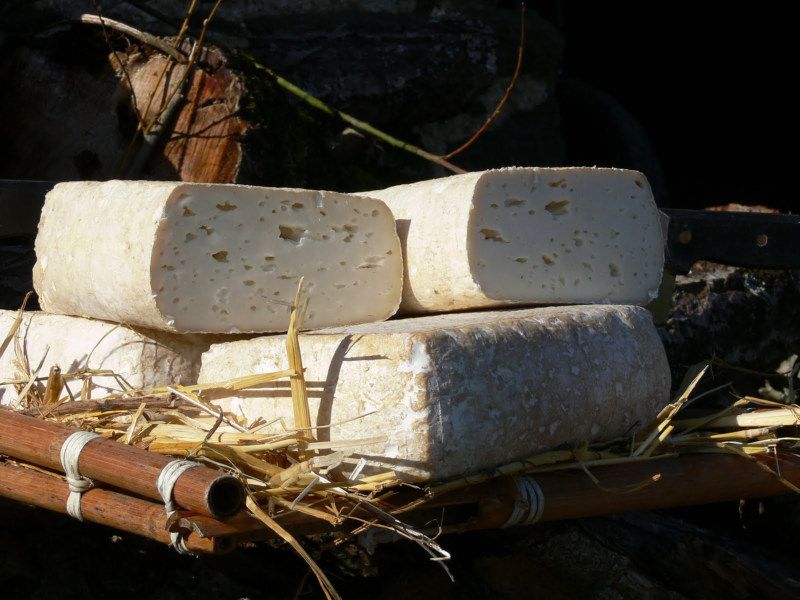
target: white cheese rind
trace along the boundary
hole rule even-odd
[[[663,239],[658,211],[645,176],[637,171],[603,168],[510,168],[459,175],[363,193],[386,202],[397,220],[406,262],[402,313],[435,312],[514,304],[566,304],[589,303],[647,304],[657,292],[663,267]]]
[[[386,319],[397,311],[402,287],[402,257],[391,211],[379,200],[335,193],[233,185],[156,182],[105,181],[60,183],[47,196],[37,236],[34,284],[44,311],[71,314],[178,332],[227,333],[285,331],[298,281],[302,275],[311,303],[304,323],[310,328],[352,324]]]
[[[210,346],[210,340],[207,336],[177,335],[158,331],[133,329],[109,322],[37,312],[26,312],[14,340],[0,359],[0,382],[18,380],[28,371],[46,379],[52,366],[58,365],[63,374],[76,371],[99,370],[112,371],[134,388],[150,388],[176,383],[188,385],[196,382],[202,352]],[[98,398],[124,389],[120,380],[109,374],[93,376],[92,397]],[[18,396],[13,384],[0,385],[0,404],[14,404]],[[17,312],[0,310],[0,332],[9,332],[17,316]],[[81,397],[82,380],[67,381],[67,386],[75,398]]]
[[[386,442],[352,449],[356,459],[363,455],[376,470],[393,469],[408,479],[444,479],[507,463],[562,445],[572,446],[582,441],[610,439],[630,433],[631,426],[649,421],[669,400],[670,374],[664,350],[648,312],[640,307],[598,305],[442,315],[398,320],[301,335],[300,342],[308,383],[312,421],[316,426],[334,425],[316,431],[322,440],[353,440],[385,435]],[[272,336],[211,346],[203,358],[199,381],[205,383],[287,368],[284,336]],[[250,424],[262,417],[276,433],[285,431],[275,420],[281,417],[288,428],[294,425],[289,387],[281,381],[214,400]]]

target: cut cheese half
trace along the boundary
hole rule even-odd
[[[193,335],[181,336],[158,331],[138,330],[107,322],[38,312],[26,312],[14,339],[0,358],[0,404],[17,404],[18,388],[24,388],[32,375],[46,380],[52,366],[59,366],[63,375],[76,374],[75,378],[68,379],[66,385],[73,398],[80,399],[84,380],[80,378],[80,374],[91,380],[90,397],[97,398],[132,387],[136,389],[156,387],[177,383],[189,385],[196,381],[202,352],[210,346],[210,337]],[[17,311],[0,310],[0,330],[5,335],[11,328],[17,316]],[[46,381],[35,383],[34,391],[43,392]]]
[[[304,323],[311,328],[385,320],[397,310],[402,286],[402,257],[393,219],[385,204],[377,200],[335,193],[229,185],[152,182],[109,181],[60,183],[47,195],[36,242],[37,262],[34,269],[34,284],[44,310],[180,332],[206,332],[223,333],[285,331],[299,278],[304,277],[305,292],[312,300]]]
[[[649,313],[641,307],[597,305],[451,314],[404,319],[305,334],[300,338],[312,420],[317,438],[346,447],[345,441],[382,438],[379,442],[348,447],[353,462],[364,456],[376,471],[393,470],[408,479],[443,479],[497,466],[563,445],[571,447],[583,441],[602,441],[630,434],[635,425],[648,423],[669,400],[670,374],[664,350]],[[199,382],[211,383],[237,377],[287,369],[284,335],[213,345],[203,357]],[[294,425],[291,394],[285,382],[276,382],[237,392],[219,391],[213,400],[249,425],[261,420],[269,425],[258,431],[283,433]]]
[[[663,241],[659,215],[647,180],[640,172],[606,168],[510,168],[460,175],[363,193],[386,202],[397,220],[406,260],[406,276],[401,310],[405,312],[433,312],[512,304],[565,304],[592,303],[645,304],[656,296],[663,267]]]

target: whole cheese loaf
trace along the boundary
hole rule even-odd
[[[334,193],[234,185],[157,182],[108,181],[60,183],[47,195],[37,238],[34,283],[43,311],[77,315],[178,332],[206,332],[223,333],[285,331],[299,278],[304,277],[306,294],[312,299],[305,323],[310,328],[385,320],[397,310],[402,288],[402,257],[392,215],[382,201]]]
[[[58,366],[63,374],[103,370],[110,373],[92,376],[93,397],[98,398],[123,389],[125,385],[137,388],[165,386],[172,383],[191,384],[196,381],[202,352],[208,348],[210,342],[203,336],[188,335],[182,336],[163,332],[132,329],[116,324],[82,318],[33,312],[26,312],[14,339],[0,358],[0,404],[16,404],[18,395],[13,382],[27,381],[31,375],[46,378],[52,366]],[[18,312],[0,310],[0,334],[3,338],[11,329]],[[83,380],[75,379],[66,383],[73,397],[80,398]]]
[[[366,458],[374,469],[393,469],[408,480],[449,478],[506,463],[562,445],[572,446],[583,441],[611,439],[628,433],[638,423],[646,423],[669,401],[670,373],[662,345],[648,312],[641,307],[597,305],[438,315],[303,334],[300,341],[309,389],[311,417],[319,439],[341,442],[385,435],[385,441],[348,450]],[[283,335],[213,345],[203,356],[199,381],[205,383],[288,368]],[[290,391],[283,381],[225,396],[221,391],[213,401],[249,424],[263,418],[277,434],[285,430],[274,421],[281,417],[288,428],[294,426]]]
[[[363,193],[387,202],[397,221],[406,260],[405,282],[401,310],[407,313],[434,312],[513,304],[569,304],[590,303],[645,304],[657,294],[663,266],[663,242],[658,212],[647,180],[640,172],[603,168],[510,168],[459,175]]]

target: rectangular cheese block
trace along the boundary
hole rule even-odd
[[[311,328],[368,322],[389,318],[398,308],[402,286],[402,256],[391,212],[378,200],[334,193],[234,185],[163,182],[105,181],[60,183],[47,195],[37,237],[34,283],[42,308],[48,312],[77,315],[170,331],[226,333],[285,331],[299,278],[304,277],[306,295],[312,300],[304,323]]]
[[[375,470],[393,469],[408,480],[443,479],[474,472],[560,446],[627,435],[636,424],[648,422],[669,400],[670,374],[664,350],[649,313],[641,307],[597,305],[427,316],[304,334],[299,338],[309,389],[312,424],[329,426],[316,431],[320,440],[343,441],[385,436],[385,442],[350,449],[354,460],[364,456]],[[215,345],[203,355],[200,382],[210,383],[236,377],[288,368],[284,336],[272,336]],[[293,427],[292,402],[287,382],[277,382],[224,397],[221,390],[213,400],[250,425],[260,418],[273,425],[263,431],[284,432],[275,419],[282,418],[288,428]]]
[[[7,382],[26,378],[26,372],[46,378],[55,364],[65,373],[93,370],[108,370],[123,378],[128,385],[136,389],[162,386],[174,383],[191,384],[196,382],[202,353],[210,346],[211,336],[187,335],[183,336],[157,331],[128,328],[122,325],[89,319],[31,311],[25,313],[14,340],[9,344],[0,360],[0,404],[11,405],[16,403],[18,396],[14,385]],[[125,384],[111,375],[92,376],[92,398],[99,398],[124,389]],[[5,338],[17,316],[17,311],[0,310],[0,337]],[[81,397],[82,380],[66,382],[74,397]]]
[[[640,172],[606,168],[509,168],[466,174],[363,193],[385,201],[396,217],[406,260],[405,282],[401,310],[407,313],[434,312],[513,304],[573,304],[590,303],[645,304],[657,295],[663,264],[663,241],[658,211],[646,178]]]

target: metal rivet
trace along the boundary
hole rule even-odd
[[[756,238],[756,243],[758,247],[764,247],[767,245],[768,241],[768,236],[765,234],[759,234]]]
[[[681,231],[678,237],[678,241],[682,244],[688,244],[692,241],[692,236],[691,231],[687,230],[683,230],[685,231]]]

